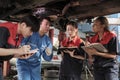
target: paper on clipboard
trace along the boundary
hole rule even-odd
[[[99,51],[102,52],[108,52],[108,50],[100,43],[93,43],[91,44],[87,45],[89,46],[82,46],[83,50],[85,48],[94,48]]]

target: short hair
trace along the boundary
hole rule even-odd
[[[41,23],[44,19],[45,19],[49,21],[50,23],[51,21],[50,17],[41,17],[39,20],[40,25]]]
[[[73,21],[69,21],[66,25],[67,26],[68,25],[72,25],[76,30],[78,27],[77,23]]]
[[[24,23],[22,22],[26,23],[27,27],[31,27],[31,31],[36,32],[38,31],[40,26],[39,25],[39,21],[35,16],[31,15],[27,15],[27,16],[22,17],[19,22],[20,23]]]

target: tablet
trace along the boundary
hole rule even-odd
[[[79,48],[75,47],[60,47],[59,50],[60,51],[68,50],[71,51],[75,50],[75,54],[79,53],[80,52]]]

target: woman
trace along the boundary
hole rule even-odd
[[[74,50],[70,51],[72,50],[65,50],[61,51],[62,58],[63,58],[61,62],[60,71],[60,75],[59,80],[81,80],[81,74],[83,65],[83,61],[84,57],[83,58],[84,52],[80,47],[81,46],[83,46],[84,45],[82,40],[78,35],[78,28],[77,23],[76,23],[72,21],[71,21],[67,23],[66,27],[66,31],[68,35],[68,38],[66,38],[61,42],[61,46],[62,48],[67,47],[67,48],[71,47],[74,48],[78,48],[79,50],[79,52],[77,52]]]
[[[96,35],[93,36],[90,41],[92,43],[100,43],[109,51],[107,52],[100,52],[93,48],[85,48],[85,50],[88,54],[89,56],[93,56],[94,58],[93,66],[94,68],[94,76],[95,80],[119,80],[118,77],[118,72],[119,70],[118,65],[116,61],[116,56],[117,54],[116,43],[117,45],[116,40],[116,34],[110,31],[109,32],[108,25],[108,20],[104,17],[99,17],[95,19],[93,25],[93,31],[94,31]]]

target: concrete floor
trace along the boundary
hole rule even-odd
[[[48,71],[44,70],[43,69],[43,73],[42,76],[43,76],[42,80],[60,80],[58,79],[59,75],[59,70],[57,69],[55,70],[46,70]],[[10,73],[6,78],[5,76],[4,80],[17,80],[17,72],[15,66],[12,66],[11,69]],[[82,80],[94,80],[93,77],[89,76],[91,75],[89,74],[86,75],[84,71],[83,74],[81,76]],[[52,78],[49,77],[53,76],[52,77]],[[88,74],[88,71],[87,72]]]
[[[4,78],[4,80],[17,80],[17,78],[16,71],[14,71],[11,73],[12,74]],[[81,75],[82,79],[83,80],[94,80],[93,77],[92,77],[88,74],[87,73],[87,77],[85,73],[84,73]],[[57,75],[57,77],[52,76],[54,77],[49,77],[42,75],[45,76],[41,79],[44,80],[59,80]]]

